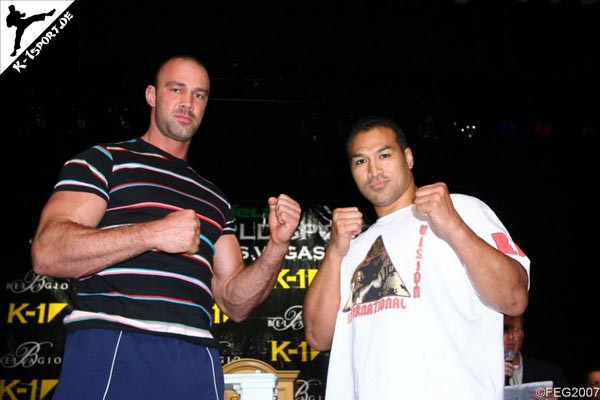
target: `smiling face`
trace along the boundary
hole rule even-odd
[[[391,128],[383,126],[378,126],[358,133],[348,142],[348,150],[352,175],[359,191],[374,207],[379,218],[396,210],[413,204],[416,188],[411,170],[414,162],[411,149],[407,148],[403,151],[398,143],[395,132]]]
[[[168,138],[180,141],[189,141],[197,130],[202,120],[207,103],[210,83],[207,71],[203,66],[194,60],[185,58],[174,58],[166,63],[161,69],[157,76],[155,86],[148,86],[146,97],[148,102],[152,108],[151,122],[158,131]]]

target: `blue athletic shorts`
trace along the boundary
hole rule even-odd
[[[203,400],[224,400],[224,378],[217,349],[197,345],[174,338],[106,329],[83,329],[72,332],[67,335],[63,360],[59,381],[53,396],[54,400]]]

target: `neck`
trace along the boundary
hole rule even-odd
[[[145,134],[141,136],[141,139],[166,152],[177,158],[184,160],[186,160],[190,144],[190,141],[178,141],[167,137],[159,132],[153,132],[150,128]]]
[[[400,197],[390,204],[383,206],[373,206],[376,213],[378,218],[382,217],[396,211],[410,206],[414,204],[415,195],[417,188],[411,178],[411,181],[408,187],[405,191]]]

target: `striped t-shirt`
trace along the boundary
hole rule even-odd
[[[176,210],[194,209],[201,222],[200,249],[197,254],[170,254],[157,251],[149,251],[75,281],[76,299],[72,312],[63,320],[69,330],[93,327],[111,328],[173,336],[207,346],[217,347],[217,343],[211,334],[213,297],[211,290],[212,266],[215,244],[221,235],[235,234],[235,219],[229,201],[217,186],[198,175],[187,163],[138,138],[122,142],[95,146],[84,151],[65,163],[54,191],[76,191],[93,193],[107,200],[107,210],[98,228],[108,229],[122,225],[156,220]]]

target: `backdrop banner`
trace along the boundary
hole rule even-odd
[[[329,353],[312,350],[305,340],[302,316],[303,301],[307,289],[315,275],[329,239],[331,223],[331,208],[323,204],[303,205],[303,212],[300,224],[290,243],[289,250],[278,276],[273,292],[244,322],[237,323],[229,319],[217,306],[213,307],[213,334],[219,340],[222,365],[234,360],[247,357],[259,359],[280,370],[300,370],[295,389],[295,400],[323,400]],[[66,332],[62,320],[71,311],[74,297],[70,280],[39,276],[32,271],[30,256],[30,240],[26,239],[19,242],[19,249],[8,259],[3,260],[2,284],[5,294],[0,304],[1,332],[1,352],[0,399],[23,400],[35,400],[50,399],[59,377]],[[263,203],[248,201],[234,206],[238,227],[237,233],[244,259],[248,265],[258,257],[268,242],[269,234],[267,219],[268,207]]]

